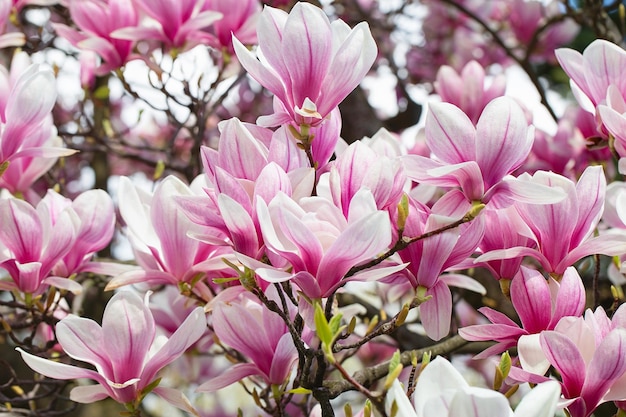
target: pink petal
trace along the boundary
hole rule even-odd
[[[493,186],[505,176],[518,168],[527,157],[532,147],[533,137],[529,135],[528,125],[523,111],[513,99],[506,97],[500,97],[490,102],[485,108],[476,127],[476,160],[483,174],[486,188]]]
[[[578,397],[581,393],[586,375],[586,365],[576,345],[566,336],[560,333],[553,331],[546,331],[541,333],[540,337],[542,349],[548,360],[556,369],[561,375],[563,381],[564,391],[564,395],[569,398]]]
[[[537,333],[548,328],[551,318],[551,313],[550,309],[545,307],[551,305],[550,292],[545,278],[537,271],[522,266],[519,272],[513,279],[511,285],[511,298],[516,311],[518,313],[524,329],[530,333]]]
[[[113,368],[114,376],[107,376],[112,382],[122,383],[131,379],[140,377],[142,371],[156,332],[154,320],[150,311],[140,296],[131,291],[122,291],[115,294],[106,306],[102,321],[102,343],[106,344],[110,362]]]
[[[622,376],[626,370],[626,360],[625,356],[615,352],[622,352],[626,346],[626,330],[622,329],[615,329],[609,333],[598,347],[589,365],[587,376],[583,386],[581,395],[584,399],[588,409],[592,409],[597,406],[616,380]]]
[[[150,358],[146,364],[142,374],[142,384],[147,384],[155,379],[156,374],[163,368],[181,356],[196,342],[204,335],[207,330],[206,319],[203,307],[197,307],[190,313],[184,321],[169,338],[165,344]]]
[[[448,335],[450,327],[452,308],[452,296],[448,287],[443,282],[439,281],[431,288],[426,292],[426,296],[432,296],[432,298],[420,305],[420,314],[421,320],[427,335],[435,341],[439,340]]]
[[[249,363],[237,364],[228,368],[223,374],[208,381],[200,385],[196,390],[198,392],[214,392],[220,389],[228,386],[246,377],[253,375],[259,375],[260,372],[256,365]]]
[[[476,130],[474,126],[467,116],[457,107],[448,103],[430,103],[425,128],[427,144],[437,158],[449,164],[456,164],[471,161],[476,161]]]

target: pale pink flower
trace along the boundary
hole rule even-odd
[[[461,109],[470,119],[475,124],[478,122],[480,115],[486,106],[491,100],[504,95],[506,84],[506,78],[502,74],[494,76],[489,85],[486,85],[486,76],[484,68],[476,61],[472,60],[464,66],[460,74],[453,68],[447,65],[442,66],[437,73],[437,79],[435,83],[435,87],[436,91],[440,96],[443,102],[447,102],[453,104]]]
[[[578,273],[574,267],[568,267],[559,283],[551,277],[547,280],[538,272],[522,266],[519,272],[513,279],[510,290],[511,300],[521,322],[521,327],[502,313],[488,307],[483,307],[478,310],[490,320],[492,324],[473,325],[459,329],[459,334],[465,339],[471,341],[498,341],[496,345],[488,348],[474,358],[485,358],[502,352],[517,345],[519,338],[525,335],[536,334],[544,330],[552,330],[561,318],[569,316],[579,316],[583,312],[585,305],[585,289]]]
[[[452,311],[452,296],[448,286],[457,286],[481,293],[485,292],[484,287],[468,276],[457,274],[444,274],[444,271],[455,267],[471,255],[475,250],[483,235],[484,226],[482,218],[478,217],[471,222],[454,229],[415,242],[398,252],[400,260],[409,264],[407,268],[391,277],[381,280],[395,285],[408,285],[414,289],[422,288],[429,299],[420,304],[420,317],[427,335],[434,340],[439,340],[449,334]],[[409,214],[404,231],[405,238],[412,238],[448,225],[468,212],[469,206],[460,192],[451,191],[434,205],[432,209],[414,200],[410,200]]]
[[[315,299],[328,297],[338,288],[350,280],[379,279],[404,267],[404,265],[380,269],[366,270],[344,279],[347,272],[354,266],[371,260],[388,248],[391,242],[391,225],[388,213],[377,209],[371,192],[364,188],[355,195],[350,203],[349,214],[347,219],[340,210],[329,201],[321,197],[311,197],[302,199],[297,203],[280,191],[268,204],[262,199],[258,199],[256,209],[267,252],[272,260],[277,259],[286,264],[284,268],[278,268],[258,263],[251,266],[260,278],[269,282],[279,282],[291,280],[310,298]]]
[[[158,184],[152,195],[135,187],[128,178],[123,177],[120,182],[119,199],[120,214],[127,227],[127,234],[133,249],[137,263],[141,268],[126,272],[113,278],[106,287],[112,289],[125,285],[139,283],[175,285],[183,283],[194,284],[194,289],[199,295],[208,299],[211,295],[204,278],[196,282],[198,276],[205,277],[206,273],[224,271],[229,269],[221,258],[232,253],[228,246],[217,246],[199,241],[189,234],[201,233],[202,229],[189,220],[177,204],[176,197],[194,195],[188,186],[174,176],[169,176]]]
[[[206,329],[205,315],[201,306],[194,309],[180,326],[169,338],[162,336],[157,337],[154,319],[147,305],[138,294],[128,291],[121,291],[113,296],[105,308],[101,326],[91,319],[70,315],[59,322],[56,327],[57,338],[64,351],[73,359],[89,363],[95,370],[87,369],[41,358],[26,352],[18,348],[25,362],[35,371],[54,379],[69,379],[88,378],[98,383],[94,385],[79,386],[72,389],[69,396],[74,402],[89,403],[109,397],[122,404],[131,404],[143,395],[142,391],[157,379],[157,372],[184,354],[187,349],[203,335]],[[152,391],[168,400],[173,392],[166,388],[157,387]]]
[[[39,158],[54,158],[73,154],[75,151],[59,147],[49,146],[56,136],[56,130],[52,124],[51,112],[56,100],[56,90],[54,76],[51,70],[42,70],[36,64],[25,67],[16,64],[9,75],[5,72],[0,73],[0,91],[4,91],[8,94],[0,99],[0,164],[9,164],[0,168],[0,177],[4,170],[10,169],[11,163],[18,158],[31,158],[23,163],[28,167],[32,162],[33,157],[38,160],[35,164],[42,164],[46,167],[50,161],[40,162]],[[22,180],[28,185],[44,172],[40,169],[35,168],[36,173],[22,166],[20,172],[27,175],[28,181]],[[6,185],[13,184],[18,191],[18,186],[9,181]],[[21,55],[17,61],[24,63]]]
[[[377,49],[366,22],[361,23],[351,30],[341,19],[330,23],[324,11],[310,4],[298,2],[288,14],[281,10],[266,6],[260,17],[257,30],[261,62],[237,39],[233,38],[234,49],[242,65],[253,78],[273,93],[278,101],[273,115],[259,119],[264,125],[273,126],[289,123],[312,125],[321,124],[330,113],[361,81],[369,70],[377,55]]]
[[[536,244],[532,239],[528,237],[532,233],[513,205],[505,208],[498,208],[494,209],[487,207],[480,215],[484,217],[485,231],[482,240],[479,245],[480,252],[485,253],[495,250],[521,246],[532,247]],[[481,266],[488,269],[496,279],[511,279],[517,274],[524,256],[520,256],[506,259],[495,259],[484,262],[474,262],[474,266],[467,265],[468,268],[477,266]]]
[[[104,190],[92,189],[82,193],[73,200],[64,197],[50,189],[42,201],[46,203],[53,217],[60,216],[63,210],[69,209],[74,212],[79,220],[76,224],[76,239],[71,246],[68,252],[53,268],[53,274],[62,277],[69,277],[73,274],[85,271],[92,271],[98,264],[90,261],[93,255],[107,246],[111,241],[115,228],[116,218],[112,199]]]
[[[607,92],[610,85],[614,85],[622,97],[626,97],[626,82],[622,70],[626,64],[626,52],[617,45],[605,40],[598,39],[593,42],[581,53],[569,48],[562,48],[555,51],[556,57],[566,73],[570,76],[572,89],[581,107],[594,114],[596,105],[603,104],[607,96]]]
[[[354,196],[362,187],[366,187],[372,192],[378,210],[394,209],[402,196],[404,187],[407,180],[404,171],[402,163],[396,158],[391,158],[378,153],[365,143],[357,140],[344,151],[329,165],[328,184],[330,196],[335,205],[341,209],[347,218],[350,202]]]
[[[256,126],[245,124],[234,118],[218,124],[221,132],[217,151],[207,147],[202,147],[201,154],[208,186],[204,188],[205,195],[197,196],[182,196],[177,199],[178,203],[193,223],[209,228],[204,236],[196,235],[198,239],[229,246],[240,253],[253,258],[262,257],[263,242],[259,222],[254,208],[259,197],[269,201],[280,191],[297,199],[310,195],[313,188],[314,174],[303,151],[295,146],[295,142],[285,128],[280,128],[275,132]]]

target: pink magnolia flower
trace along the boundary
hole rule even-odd
[[[461,109],[470,119],[475,125],[478,121],[480,116],[486,105],[492,100],[505,94],[506,80],[505,76],[501,74],[494,77],[488,88],[485,84],[485,70],[478,62],[472,60],[464,66],[460,74],[453,68],[447,65],[442,66],[437,73],[437,79],[435,83],[435,87],[436,91],[440,96],[443,102],[447,102],[453,104]]]
[[[533,45],[534,49],[528,51],[533,60],[554,62],[554,50],[561,46],[569,44],[580,31],[580,27],[571,19],[565,19],[556,24],[550,25],[538,33],[539,28],[545,27],[546,23],[551,19],[562,14],[558,0],[546,2],[534,0],[516,0],[506,3],[511,8],[510,13],[506,18],[509,25],[519,44],[529,49],[534,36],[540,35]]]
[[[284,267],[278,268],[258,263],[251,266],[260,278],[269,282],[279,282],[291,280],[311,299],[318,299],[328,297],[348,280],[343,278],[353,266],[372,260],[379,254],[387,250],[391,242],[391,225],[388,213],[377,209],[371,192],[363,187],[352,199],[347,220],[340,210],[329,201],[321,197],[312,197],[301,199],[298,203],[280,191],[268,204],[262,199],[257,200],[256,210],[267,251],[275,266],[274,259],[280,260]],[[349,280],[378,279],[405,267],[404,265],[387,268],[368,270],[353,275]]]
[[[14,198],[0,199],[0,243],[7,249],[0,252],[0,267],[7,270],[13,282],[0,281],[0,289],[15,290],[29,294],[38,294],[43,292],[48,285],[62,288],[75,292],[80,292],[83,288],[77,283],[64,277],[49,276],[55,265],[69,252],[77,238],[77,226],[80,222],[76,213],[70,209],[55,211],[49,206],[47,201],[42,200],[36,209],[26,202]]]
[[[451,417],[553,417],[556,411],[560,393],[560,387],[555,381],[547,382],[538,385],[523,397],[513,413],[507,398],[502,394],[493,390],[477,387],[471,387],[449,361],[439,355],[426,366],[417,379],[412,405],[407,397],[399,382],[395,380],[385,398],[385,409],[390,411],[394,402],[397,410],[397,417],[426,417],[430,416]]]
[[[528,187],[527,183],[507,177],[525,161],[532,147],[533,133],[520,106],[509,97],[499,97],[487,104],[475,127],[466,114],[456,106],[446,103],[434,103],[430,105],[425,128],[427,144],[434,156],[432,159],[417,155],[408,155],[403,158],[407,175],[412,180],[444,187],[460,187],[466,197],[470,201],[488,202],[497,196],[500,204],[506,203],[511,199],[540,203],[557,200],[563,196],[556,196],[554,192],[542,187]]]
[[[203,10],[204,0],[133,0],[136,5],[148,16],[156,22],[151,21],[142,26],[131,26],[117,30],[112,33],[112,38],[124,39],[132,41],[151,40],[156,40],[163,43],[169,49],[174,48],[178,50],[188,50],[200,44],[215,44],[213,35],[204,30],[222,17],[221,13],[209,10]]]
[[[513,379],[536,383],[548,380],[543,375],[550,366],[554,367],[561,377],[564,398],[571,400],[566,408],[572,417],[589,417],[599,404],[608,401],[626,400],[626,359],[620,354],[626,345],[626,308],[622,305],[610,320],[601,307],[594,312],[588,309],[583,317],[563,317],[552,331],[544,331],[534,337],[527,336],[518,343],[518,350],[522,369],[512,368],[510,375]]]
[[[25,44],[26,38],[23,32],[15,31],[17,32],[7,31],[7,23],[10,22],[13,11],[13,0],[0,0],[0,49],[11,47],[19,47]]]
[[[544,330],[553,330],[561,318],[569,316],[581,316],[585,306],[585,289],[578,273],[574,267],[568,267],[559,283],[551,277],[547,280],[538,272],[522,266],[520,271],[512,280],[510,292],[512,302],[521,322],[521,327],[505,315],[488,307],[483,307],[478,310],[490,320],[492,324],[473,325],[459,329],[459,334],[465,339],[471,341],[498,341],[496,345],[488,348],[474,358],[486,358],[492,355],[498,354],[516,345],[519,339],[524,335],[537,334]]]
[[[288,14],[281,10],[266,6],[260,16],[257,32],[262,58],[261,62],[234,36],[233,41],[235,51],[240,62],[253,78],[273,93],[278,101],[274,115],[260,119],[263,124],[273,126],[289,123],[312,125],[320,124],[331,112],[360,82],[369,70],[377,55],[377,49],[366,22],[361,23],[351,30],[342,20],[336,20],[331,24],[322,10],[310,4],[298,2]]]
[[[98,54],[103,61],[95,73],[103,75],[113,70],[120,68],[131,59],[133,45],[132,41],[114,38],[111,34],[116,30],[127,27],[136,27],[138,23],[138,14],[132,1],[126,0],[95,0],[91,1],[79,0],[69,0],[69,10],[73,20],[81,31],[80,32],[64,24],[53,24],[54,28],[59,35],[67,40],[78,49],[92,51]]]
[[[120,214],[127,226],[127,233],[137,261],[141,268],[123,273],[113,278],[107,285],[107,289],[113,289],[125,285],[139,283],[178,285],[183,283],[194,284],[194,289],[201,296],[208,299],[212,296],[203,279],[198,281],[198,276],[203,277],[208,273],[219,273],[229,269],[221,258],[229,255],[233,252],[226,246],[217,246],[199,241],[189,235],[194,233],[201,233],[203,229],[190,221],[177,204],[176,197],[193,195],[189,187],[173,176],[169,176],[158,184],[152,195],[136,188],[127,177],[122,178],[120,183],[119,198]]]
[[[531,239],[535,242],[536,247],[521,246],[505,249],[493,250],[478,257],[475,262],[484,262],[499,259],[507,259],[522,256],[530,256],[538,260],[547,272],[562,275],[567,268],[583,257],[593,254],[604,254],[610,256],[620,255],[626,252],[626,239],[622,235],[609,234],[592,237],[603,211],[606,185],[606,180],[600,165],[587,168],[576,185],[570,180],[557,174],[539,171],[532,176],[525,174],[519,179],[528,183],[552,187],[564,191],[567,196],[563,201],[551,204],[536,205],[518,202],[515,206],[524,221],[532,231]]]
[[[109,397],[120,403],[132,405],[145,394],[144,390],[157,379],[157,372],[184,354],[187,349],[203,335],[206,329],[206,323],[203,308],[197,307],[170,337],[157,337],[154,319],[145,301],[136,292],[122,291],[114,295],[105,308],[101,327],[93,320],[70,315],[59,322],[56,327],[57,338],[64,351],[73,359],[89,363],[96,370],[86,369],[38,357],[17,348],[27,365],[37,372],[49,377],[62,380],[84,378],[90,379],[98,383],[93,385],[75,387],[69,395],[74,402],[87,403],[94,402]],[[168,400],[173,396],[171,390],[157,387],[152,391]]]
[[[79,220],[76,224],[76,239],[70,247],[68,253],[53,267],[53,275],[63,277],[69,277],[73,274],[84,271],[100,272],[100,267],[98,263],[90,262],[91,257],[98,251],[106,247],[110,242],[114,234],[116,220],[113,202],[109,194],[102,190],[94,189],[83,192],[72,201],[51,190],[50,189],[42,201],[48,205],[52,217],[60,216],[65,209],[73,210]]]
[[[281,385],[287,380],[298,357],[298,353],[288,329],[282,318],[262,305],[255,296],[240,287],[233,287],[222,292],[211,302],[213,329],[219,340],[249,358],[251,362],[234,365],[227,369],[225,373],[204,383],[198,387],[197,392],[213,392],[249,376],[259,376],[266,384]],[[271,291],[267,294],[272,298]],[[256,329],[252,333],[249,329]]]
[[[228,0],[206,0],[202,10],[211,10],[222,14],[222,18],[211,25],[207,30],[217,38],[217,44],[231,53],[234,52],[232,40],[233,36],[246,45],[257,44],[256,26],[261,12],[261,3],[257,0],[247,0],[239,1],[236,7],[232,7],[232,2]]]
[[[623,130],[626,126],[626,102],[622,94],[615,85],[610,85],[607,90],[606,105],[601,105],[597,106],[597,111],[604,127],[614,140],[614,148],[616,153],[620,156],[619,165],[619,169],[620,173],[626,173],[626,135]]]

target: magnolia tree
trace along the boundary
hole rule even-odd
[[[626,248],[626,52],[622,48],[625,8],[619,3],[520,0],[399,2],[352,0],[303,3],[245,0],[0,0],[0,342],[0,412],[16,416],[76,415],[76,403],[103,403],[125,416],[465,416],[626,416],[626,307],[622,306]],[[84,408],[89,415],[105,415],[104,408]],[[510,93],[522,82],[523,96]]]

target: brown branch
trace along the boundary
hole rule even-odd
[[[429,353],[435,356],[448,354],[469,343],[458,335],[456,335],[437,344],[425,348],[401,353],[400,359],[403,366],[407,366],[411,365],[412,358],[415,357],[421,358],[425,353]],[[388,375],[390,360],[378,365],[360,370],[354,373],[351,378],[359,384],[365,387],[371,386],[374,382]],[[344,392],[355,390],[354,384],[347,380],[338,380],[328,380],[324,382],[324,387],[327,388],[330,398],[335,398]]]

